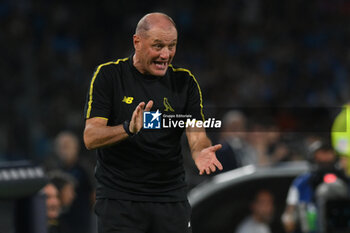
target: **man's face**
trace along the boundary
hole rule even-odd
[[[262,222],[269,223],[272,219],[274,211],[273,196],[268,192],[263,191],[259,193],[254,202],[252,207],[253,211],[253,215]]]
[[[79,146],[76,141],[72,136],[68,135],[61,135],[57,142],[56,149],[56,151],[61,160],[66,164],[71,165],[76,161],[78,156],[79,150]]]
[[[52,184],[47,184],[43,189],[46,196],[46,203],[47,215],[48,219],[54,219],[58,218],[60,211],[60,202],[58,196],[58,191],[54,185]]]
[[[170,63],[171,63],[176,51],[177,37],[177,32],[174,26],[165,28],[165,27],[154,26],[142,35],[134,35],[134,40],[135,54],[138,60],[138,64],[137,69],[143,74],[158,76],[164,76]]]
[[[315,163],[319,165],[320,167],[325,168],[332,167],[336,160],[336,155],[334,151],[332,150],[324,150],[322,149],[315,152],[314,157]]]

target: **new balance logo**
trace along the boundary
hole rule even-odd
[[[128,97],[124,96],[123,100],[121,101],[127,104],[131,104],[133,101],[134,97]]]

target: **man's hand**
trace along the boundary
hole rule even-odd
[[[153,105],[153,101],[151,100],[150,99],[145,108],[145,103],[143,102],[139,103],[139,104],[135,109],[132,116],[129,127],[130,132],[135,134],[139,132],[143,126],[143,115],[144,111],[150,111]]]
[[[223,147],[222,146],[221,144],[216,144],[218,145],[211,146],[204,149],[194,156],[194,160],[197,167],[200,175],[204,174],[205,171],[208,176],[211,172],[215,172],[217,167],[220,170],[224,169],[223,168],[222,164],[219,162],[216,156],[215,152]]]

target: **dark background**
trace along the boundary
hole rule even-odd
[[[198,79],[202,89],[206,106],[210,108],[237,108],[251,106],[270,106],[307,107],[322,106],[328,108],[340,107],[348,100],[349,94],[349,26],[350,2],[341,0],[281,1],[277,0],[197,1],[86,1],[82,2],[68,1],[5,1],[0,2],[0,66],[2,83],[0,87],[1,108],[0,135],[0,158],[6,160],[26,158],[41,162],[51,151],[53,138],[64,129],[72,130],[81,136],[83,128],[83,107],[88,86],[95,67],[104,62],[128,56],[132,53],[132,36],[139,19],[148,12],[161,11],[170,15],[176,22],[179,33],[179,42],[175,59],[173,63],[191,70]]]
[[[340,0],[279,0],[167,1],[149,0],[137,1],[131,0],[109,1],[3,0],[0,4],[0,72],[0,161],[29,160],[39,164],[48,159],[54,154],[54,140],[60,131],[69,130],[79,136],[82,150],[80,156],[88,161],[91,174],[95,161],[94,152],[89,152],[83,148],[82,137],[84,125],[83,109],[86,95],[94,69],[100,64],[133,54],[132,37],[137,23],[142,16],[149,12],[160,11],[172,17],[177,25],[179,35],[177,51],[173,64],[190,69],[199,82],[204,96],[204,105],[208,115],[220,119],[228,110],[239,109],[247,115],[248,123],[247,131],[254,132],[252,141],[259,146],[259,139],[267,138],[265,132],[288,132],[278,139],[287,149],[288,156],[282,160],[303,160],[308,156],[305,152],[305,143],[312,134],[328,136],[335,115],[340,111],[340,107],[350,100],[349,72],[350,58],[349,48],[350,38],[350,1]],[[189,157],[185,161],[190,189],[207,178],[199,177]],[[224,220],[230,216],[237,221],[245,217],[236,213],[233,207],[238,202],[231,202],[223,216],[218,213],[217,220],[229,224]],[[284,199],[287,189],[277,184],[273,191],[284,194],[278,200],[275,224],[284,207]],[[214,142],[221,140],[218,132],[213,131],[208,133]],[[244,192],[249,192],[249,186]]]

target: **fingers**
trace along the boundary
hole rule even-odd
[[[140,113],[143,108],[145,104],[146,103],[142,102],[138,104],[133,113],[133,114],[132,118],[136,117],[136,115],[140,114]]]
[[[215,168],[214,164],[213,164],[209,166],[211,172],[215,172],[216,170],[216,166]]]
[[[210,150],[214,152],[222,148],[222,145],[220,144],[219,144],[209,147]]]
[[[144,108],[145,104],[145,102],[140,102],[137,107],[137,109],[143,110],[142,109]]]
[[[214,165],[210,165],[210,166],[204,169],[201,169],[199,174],[201,175],[205,173],[204,172],[208,175],[215,172],[216,171],[216,167]]]
[[[145,111],[150,111],[153,105],[153,101],[151,99],[147,104],[144,110]]]
[[[217,169],[222,170],[223,170],[223,167],[219,160],[218,161],[214,154],[215,159],[214,157],[212,160],[213,161],[207,162],[204,166],[204,164],[201,165],[199,170],[200,170],[199,174],[201,175],[205,173],[208,175],[212,173],[216,172]]]
[[[147,104],[147,105],[144,103],[146,102],[140,102],[137,106],[134,111],[135,114],[138,115],[143,113],[143,111],[148,111],[152,108],[153,104],[153,102],[151,99]],[[146,105],[146,107],[144,106]]]
[[[208,175],[212,172],[210,172],[210,168],[206,168],[205,170],[207,175]]]
[[[151,99],[147,104],[146,106],[145,102],[140,102],[136,108],[135,109],[136,113],[138,113],[138,114],[143,112],[144,111],[150,111],[153,105],[153,101]]]
[[[221,166],[220,162],[217,162],[220,164],[219,168],[216,164],[212,164],[205,168],[206,169],[201,169],[200,174],[200,175],[204,174],[204,172],[208,175],[215,172],[216,171],[216,167],[218,167],[220,171],[221,169],[222,171],[222,164]]]
[[[152,100],[148,101],[147,105],[146,106],[145,102],[140,102],[135,109],[132,115],[130,123],[130,132],[135,133],[139,132],[143,126],[143,113],[144,111],[148,111],[152,108],[153,104],[153,101]]]
[[[134,120],[141,112],[141,111],[145,104],[146,103],[142,102],[140,103],[139,103],[137,107],[135,109],[132,116],[132,120]]]
[[[216,159],[213,163],[214,163],[216,167],[220,170],[223,170],[223,167],[221,163]]]

